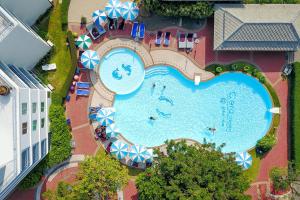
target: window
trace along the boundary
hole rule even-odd
[[[44,128],[45,122],[45,118],[42,118],[41,121],[41,128]]]
[[[45,103],[43,102],[41,102],[41,112],[44,112],[45,107]]]
[[[26,115],[27,113],[27,103],[22,103],[22,115]]]
[[[37,120],[33,120],[32,123],[32,131],[36,131],[37,125]]]
[[[47,93],[47,98],[50,98],[51,96],[51,92],[49,90]]]
[[[37,103],[32,103],[32,113],[36,113],[36,111]]]
[[[47,142],[46,144],[47,140],[45,138],[43,141],[42,139],[41,146],[41,157],[44,157],[46,154],[46,146]]]
[[[32,161],[34,164],[37,160],[38,162],[39,156],[39,143],[37,143],[33,145],[32,150]]]
[[[23,122],[25,123],[22,123],[22,134],[26,134],[27,132],[27,122]]]
[[[28,148],[22,151],[22,170],[24,170],[29,167],[30,163],[29,154],[29,148]]]

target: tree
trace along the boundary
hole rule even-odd
[[[167,156],[162,154],[158,154],[157,160],[154,162],[152,167],[139,175],[136,181],[139,195],[139,199],[143,200],[168,199],[199,199],[203,200],[220,199],[225,200],[250,199],[244,193],[249,186],[249,180],[244,174],[242,168],[235,163],[233,155],[224,155],[219,148],[217,149],[213,144],[208,144],[188,146],[185,142],[180,142],[176,143],[172,141],[167,143]]]
[[[87,157],[79,166],[79,170],[75,184],[71,185],[63,185],[57,188],[56,192],[48,191],[44,193],[45,197],[51,200],[58,200],[62,199],[66,200],[70,199],[75,200],[83,200],[104,199],[107,197],[111,197],[116,193],[118,189],[122,189],[123,186],[127,184],[128,180],[128,171],[126,167],[121,165],[119,161],[112,157],[105,154],[105,152],[101,151],[95,156],[91,157]],[[70,192],[65,192],[68,190]]]

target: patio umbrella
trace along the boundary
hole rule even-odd
[[[252,164],[252,156],[247,152],[240,152],[242,153],[238,153],[236,156],[236,159],[235,159],[238,165],[242,166],[244,169],[248,169]]]
[[[109,138],[114,138],[118,136],[119,134],[119,129],[117,128],[115,123],[111,123],[113,124],[109,124],[106,128],[106,136]]]
[[[105,9],[105,11],[108,17],[113,18],[111,19],[115,19],[121,17],[121,7],[122,5],[120,1],[118,0],[111,0],[106,4]]]
[[[96,120],[101,123],[100,124],[104,126],[108,126],[108,125],[113,123],[114,121],[114,114],[116,114],[108,109],[104,108],[101,109],[97,112],[96,119]]]
[[[100,59],[96,51],[88,50],[83,53],[82,52],[81,58],[81,62],[85,68],[92,69],[94,69],[98,64],[99,66],[100,60]]]
[[[107,19],[107,16],[105,12],[101,10],[97,10],[92,13],[92,18],[94,23],[100,25],[104,23],[106,23]]]
[[[146,156],[146,162],[152,163],[153,161],[153,149],[147,149]]]
[[[133,146],[132,146],[130,151],[129,154],[130,159],[134,162],[135,162],[139,163],[144,161],[146,159],[147,155],[147,151],[146,147],[145,147],[141,145],[135,145]]]
[[[77,39],[75,43],[76,45],[77,46],[82,49],[85,50],[89,48],[91,46],[92,42],[91,38],[89,36],[85,35],[80,35]]]
[[[137,17],[139,12],[139,8],[137,7],[136,3],[132,2],[128,1],[130,2],[126,2],[122,4],[121,13],[122,17],[126,20],[128,20],[132,21]]]
[[[119,159],[121,159],[125,158],[128,154],[128,145],[118,140],[114,142],[113,142],[110,148],[110,153],[115,156]]]

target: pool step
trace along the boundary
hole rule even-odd
[[[146,72],[145,78],[149,78],[155,75],[165,75],[169,74],[169,70],[165,68],[157,67],[153,67],[155,68],[148,69]]]

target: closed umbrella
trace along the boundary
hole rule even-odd
[[[81,58],[81,62],[85,68],[92,69],[93,69],[98,65],[100,64],[100,59],[96,51],[88,50],[83,53],[82,52]]]
[[[248,169],[252,164],[252,156],[247,152],[240,152],[242,153],[238,153],[236,156],[236,160],[235,158],[237,164],[243,167],[243,169]]]
[[[126,2],[122,4],[121,10],[121,14],[124,19],[127,20],[133,21],[138,15],[139,11],[139,9],[136,4],[137,3],[131,2]]]
[[[106,4],[105,9],[105,11],[108,17],[113,19],[117,19],[117,18],[121,17],[121,7],[122,5],[120,1],[116,0],[111,0]]]
[[[116,138],[119,134],[119,129],[117,128],[115,123],[111,123],[113,124],[109,124],[106,128],[106,136],[109,138]]]
[[[96,24],[101,25],[105,23],[106,23],[107,19],[107,16],[105,12],[101,10],[97,10],[93,12],[92,15],[93,22]]]
[[[113,142],[110,148],[110,153],[115,156],[119,159],[121,159],[125,158],[128,154],[128,145],[118,140],[114,142]]]
[[[85,50],[89,48],[91,46],[92,42],[91,38],[89,36],[85,35],[80,35],[77,39],[75,43],[76,45],[77,46],[82,49]]]
[[[97,112],[96,119],[100,124],[104,126],[108,126],[108,125],[113,123],[114,121],[114,114],[116,114],[108,109],[104,108],[103,108],[101,109]]]
[[[130,151],[129,154],[130,159],[134,162],[139,163],[143,162],[146,159],[147,155],[147,151],[146,147],[145,147],[141,145],[136,145],[132,146]]]

